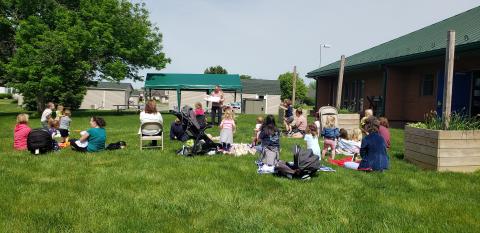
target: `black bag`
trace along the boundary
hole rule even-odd
[[[50,134],[47,129],[38,128],[40,129],[32,129],[27,138],[27,147],[29,151],[33,154],[43,154],[54,150],[53,145],[54,142],[51,135]]]
[[[106,147],[107,150],[111,150],[124,149],[126,146],[126,142],[124,141],[117,141],[119,142],[111,143]]]
[[[303,150],[299,145],[295,145],[293,151],[294,161],[288,163],[284,161],[279,161],[276,166],[275,169],[279,175],[290,176],[296,178],[300,178],[306,175],[312,175],[318,171],[320,167],[320,163],[319,156],[313,154],[313,152],[311,149]]]
[[[300,170],[305,171],[313,171],[315,172],[320,169],[320,163],[319,156],[313,154],[313,152],[311,149],[303,150],[300,146],[296,145],[294,148],[294,166],[298,167]]]

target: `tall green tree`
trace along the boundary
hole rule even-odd
[[[208,67],[204,72],[204,74],[228,74],[227,70],[221,66],[219,65],[217,66]]]
[[[277,78],[280,82],[281,94],[281,98],[284,99],[289,98],[287,99],[292,99],[293,81],[293,74],[292,72],[288,72],[283,74],[282,74]],[[297,72],[296,87],[296,101],[303,102],[303,101],[306,97],[307,93],[307,87],[305,84],[303,79],[299,77],[298,73]]]
[[[248,80],[253,78],[249,75],[240,75],[240,79],[244,80]]]
[[[13,40],[8,38],[12,45],[12,54],[5,59],[0,66],[6,71],[3,77],[9,86],[16,88],[23,94],[27,102],[36,103],[37,110],[41,109],[46,101],[52,101],[63,104],[72,108],[78,108],[86,91],[86,87],[97,80],[105,80],[117,82],[125,79],[142,80],[137,71],[147,68],[163,69],[170,61],[162,51],[162,36],[158,28],[153,26],[149,20],[149,14],[144,4],[135,4],[125,0],[41,0],[33,1],[1,0],[2,12],[6,14],[0,24],[7,27],[0,30],[12,30],[14,34]]]

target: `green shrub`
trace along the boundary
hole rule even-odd
[[[13,98],[12,94],[8,94],[2,93],[0,95],[0,99],[12,99]]]
[[[340,114],[350,114],[355,113],[357,112],[353,112],[346,108],[342,108],[337,112]]]
[[[304,104],[311,106],[314,106],[315,104],[315,99],[311,97],[305,97],[304,101],[303,99]]]
[[[425,114],[425,118],[424,122],[412,123],[407,124],[412,127],[419,128],[435,130],[480,130],[480,120],[476,117],[470,117],[463,114],[454,112],[451,116],[449,126],[447,129],[444,128],[442,119],[434,110],[429,113]]]

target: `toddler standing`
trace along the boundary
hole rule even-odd
[[[322,151],[322,159],[324,158],[328,148],[332,149],[331,150],[331,159],[335,159],[336,141],[334,141],[338,138],[339,134],[339,129],[335,126],[335,122],[336,120],[334,116],[328,116],[326,121],[326,125],[323,129],[321,134],[324,138],[324,147]]]
[[[256,123],[254,131],[253,141],[251,147],[252,147],[256,146],[259,140],[259,136],[261,128],[263,124],[264,120],[262,116],[258,116],[256,120]]]
[[[64,111],[63,115],[60,119],[60,124],[59,128],[60,136],[62,137],[62,141],[60,142],[64,143],[68,141],[69,131],[71,121],[72,121],[70,117],[71,117],[71,111],[67,109],[67,110]]]
[[[224,114],[222,122],[220,124],[221,131],[220,134],[220,141],[222,145],[222,150],[229,152],[233,143],[233,135],[235,131],[236,127],[232,110],[226,110]]]

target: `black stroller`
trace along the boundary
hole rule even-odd
[[[205,130],[212,127],[206,124],[205,117],[203,116],[195,116],[193,109],[189,106],[184,106],[181,111],[171,111],[181,122],[183,128],[189,139],[194,139],[193,147],[189,148],[188,153],[184,152],[181,154],[194,156],[192,155],[206,154],[212,151],[216,151],[220,144],[214,142],[205,134]],[[181,149],[184,150],[185,148]]]
[[[293,151],[294,155],[293,156],[295,161],[291,162],[279,161],[275,167],[277,174],[281,176],[285,176],[289,178],[310,179],[310,177],[314,175],[320,169],[320,165],[319,156],[313,154],[312,150],[310,149],[305,150],[301,149],[299,145],[295,145]]]

